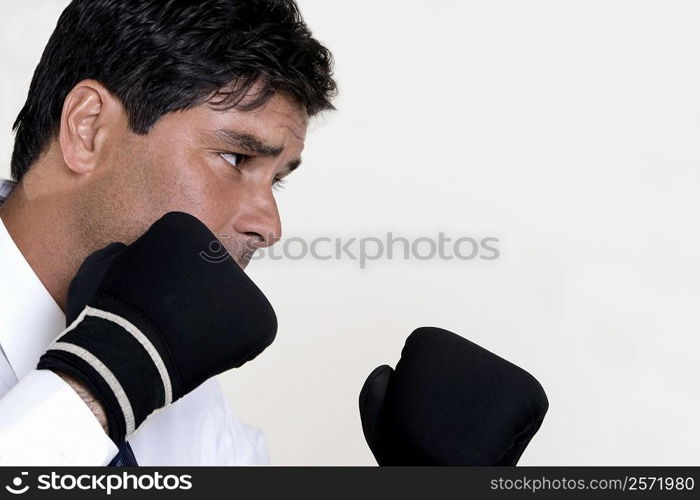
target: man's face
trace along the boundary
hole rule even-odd
[[[82,208],[89,226],[93,246],[99,247],[116,240],[129,243],[135,239],[160,217],[170,211],[183,211],[196,216],[213,232],[241,267],[245,267],[255,249],[273,244],[281,237],[281,223],[272,187],[298,166],[305,139],[308,118],[305,112],[289,98],[277,93],[267,104],[253,111],[227,110],[214,110],[207,104],[163,116],[145,136],[136,135],[126,129],[97,170]]]

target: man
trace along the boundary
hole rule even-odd
[[[120,449],[107,437],[104,410],[86,386],[65,373],[36,369],[38,359],[64,327],[68,286],[87,256],[112,242],[132,243],[166,212],[177,211],[192,214],[217,236],[242,269],[256,249],[274,244],[281,236],[281,223],[272,191],[299,165],[309,119],[321,111],[333,109],[331,101],[336,92],[330,52],[311,36],[293,0],[74,0],[64,11],[35,72],[26,103],[16,120],[12,173],[17,185],[3,184],[6,198],[0,212],[0,464],[25,463],[111,465]],[[149,419],[129,443],[140,465],[198,465],[270,463],[262,432],[240,421],[228,406],[214,377]]]

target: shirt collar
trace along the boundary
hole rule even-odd
[[[36,368],[39,358],[50,344],[65,328],[65,315],[28,263],[10,235],[0,218],[0,346],[17,378],[21,379],[31,370]],[[0,185],[1,203],[12,188],[12,184],[4,180]]]

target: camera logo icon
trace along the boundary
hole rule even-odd
[[[26,493],[29,489],[29,484],[22,487],[23,481],[23,476],[27,476],[29,472],[22,472],[20,476],[15,477],[12,481],[12,485],[5,486],[6,490],[11,493],[17,495]]]
[[[219,240],[215,240],[211,242],[207,251],[201,251],[199,254],[201,258],[210,263],[217,264],[226,261],[230,256],[228,252]],[[220,235],[221,240],[230,238],[230,235],[224,234]]]

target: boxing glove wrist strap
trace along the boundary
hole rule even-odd
[[[109,437],[118,445],[130,436],[149,415],[179,398],[179,379],[166,344],[152,325],[135,310],[112,298],[100,297],[92,300],[75,320],[49,347],[46,353],[41,357],[37,368],[63,372],[72,375],[84,383],[104,406],[109,425]]]

